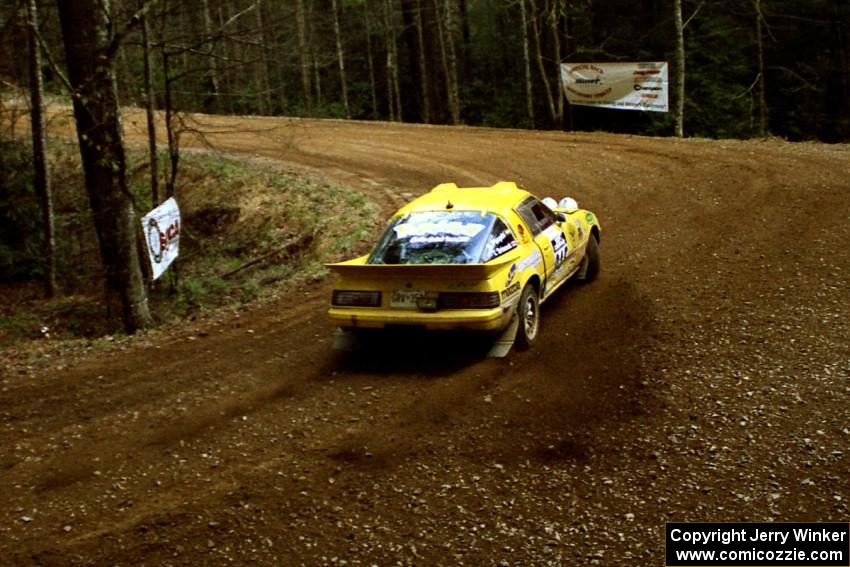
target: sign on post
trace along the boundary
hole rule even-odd
[[[666,62],[638,62],[634,63],[561,63],[561,77],[562,87],[570,104],[575,105],[631,110],[662,112],[668,112],[668,66]]]
[[[171,197],[142,218],[142,223],[154,280],[159,278],[178,255],[179,251],[179,238],[181,226],[180,212],[176,200]]]

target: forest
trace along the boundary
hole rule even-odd
[[[791,140],[846,141],[850,135],[849,3],[845,0],[183,0],[150,2],[139,23],[130,27],[117,49],[115,68],[121,104],[144,106],[149,95],[155,108],[207,113],[325,117],[501,127],[607,131],[656,135],[673,135],[675,116],[572,107],[560,96],[558,62],[670,61],[673,83],[677,77],[675,5],[681,8],[685,64],[684,135],[716,138],[774,135]],[[5,91],[28,85],[27,59],[16,55],[26,41],[25,15],[18,0],[0,2],[0,77]],[[39,6],[42,42],[58,67],[65,61],[56,4],[42,1]],[[123,29],[146,3],[113,0],[106,18],[107,34]],[[43,65],[46,91],[59,95],[67,91],[46,59]]]
[[[843,0],[307,0],[87,0],[73,1],[1,0],[0,5],[0,259],[1,281],[43,279],[48,297],[57,294],[56,262],[77,262],[62,251],[69,238],[57,238],[48,154],[52,151],[47,133],[51,109],[73,106],[79,153],[106,286],[120,308],[125,329],[131,332],[151,325],[148,303],[150,276],[139,259],[142,246],[136,225],[139,211],[173,196],[181,165],[180,136],[205,134],[184,118],[191,113],[322,118],[709,138],[778,138],[839,143],[850,139],[849,1]],[[569,105],[560,84],[560,63],[668,61],[671,69],[670,113],[622,111]],[[128,156],[123,139],[121,108],[138,108],[146,111],[149,140],[147,158]],[[150,186],[143,198],[132,192],[146,161]],[[166,149],[158,145],[157,121],[164,123]]]

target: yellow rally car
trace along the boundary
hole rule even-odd
[[[595,214],[579,208],[574,200],[567,197],[557,204],[551,197],[541,201],[512,182],[500,182],[490,187],[459,188],[453,183],[442,184],[397,211],[371,253],[349,261],[329,265],[339,276],[333,291],[329,317],[344,330],[414,325],[428,329],[460,329],[480,331],[499,331],[507,328],[517,314],[516,345],[528,349],[539,334],[539,305],[570,278],[592,281],[600,271],[600,226]]]

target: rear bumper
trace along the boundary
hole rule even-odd
[[[486,309],[445,310],[433,312],[426,312],[411,310],[333,307],[329,309],[328,314],[332,322],[341,327],[356,328],[383,328],[387,326],[404,326],[423,327],[429,330],[451,330],[496,331],[506,327],[512,315],[512,308],[500,306],[496,308]]]

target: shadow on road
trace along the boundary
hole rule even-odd
[[[337,371],[341,374],[414,375],[433,377],[449,376],[485,359],[495,340],[494,336],[463,332],[428,332],[418,329],[407,329],[399,328],[358,334],[351,344],[351,350],[337,352]]]

